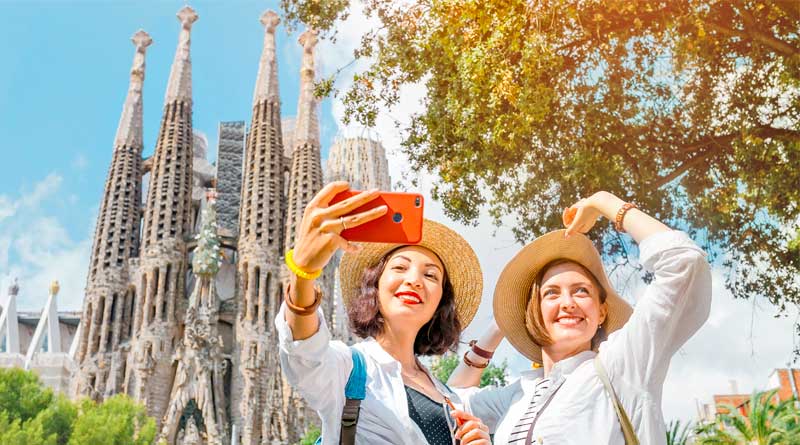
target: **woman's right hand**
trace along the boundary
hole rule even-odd
[[[381,206],[356,214],[345,216],[355,209],[373,200],[379,195],[380,191],[376,189],[362,192],[347,199],[332,205],[329,204],[338,193],[348,190],[349,184],[345,181],[336,181],[328,184],[319,191],[306,206],[302,220],[296,235],[293,256],[295,264],[302,269],[308,271],[314,271],[321,270],[330,260],[338,248],[351,252],[358,251],[358,246],[347,241],[340,235],[344,228],[352,228],[381,217],[387,212],[387,206]]]

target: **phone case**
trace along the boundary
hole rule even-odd
[[[420,243],[422,236],[422,231],[424,199],[421,194],[400,192],[383,192],[372,201],[356,209],[347,215],[358,213],[383,205],[388,207],[387,213],[381,217],[353,228],[349,228],[341,232],[341,236],[350,241],[388,243],[411,244]],[[330,204],[335,204],[360,192],[359,191],[347,190],[336,195]]]

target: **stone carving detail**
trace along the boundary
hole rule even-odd
[[[227,419],[225,413],[225,395],[220,384],[225,378],[227,366],[223,352],[223,341],[217,330],[219,300],[216,293],[215,278],[221,258],[218,246],[216,216],[213,199],[209,199],[203,213],[201,230],[197,236],[198,246],[194,253],[195,286],[189,300],[184,321],[184,334],[171,359],[176,366],[176,372],[172,387],[169,404],[163,419],[160,439],[171,443],[175,441],[180,418],[192,403],[203,420],[201,424],[197,424],[190,418],[183,437],[177,443],[201,443],[185,441],[202,439],[202,443],[215,444],[228,444]]]

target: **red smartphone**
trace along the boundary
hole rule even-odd
[[[388,208],[386,214],[376,219],[355,227],[349,228],[341,232],[341,236],[350,241],[407,244],[415,244],[421,242],[422,232],[424,200],[422,194],[399,192],[381,192],[375,199],[349,213],[350,214],[360,213],[385,204]],[[336,195],[330,203],[335,204],[359,193],[359,191],[347,190]]]

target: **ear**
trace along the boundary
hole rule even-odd
[[[608,312],[608,306],[607,302],[603,302],[600,306],[600,318],[599,323],[601,326],[604,322],[607,316]]]

